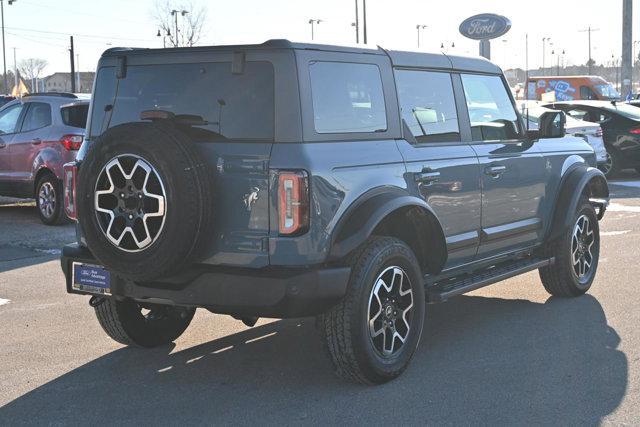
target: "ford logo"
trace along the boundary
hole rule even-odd
[[[503,16],[492,14],[480,14],[468,18],[461,23],[459,29],[460,33],[466,37],[476,40],[481,40],[497,38],[508,32],[511,27],[511,21],[507,18]]]

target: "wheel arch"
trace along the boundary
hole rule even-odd
[[[55,174],[52,170],[45,166],[41,166],[37,171],[34,177],[33,186],[33,192],[34,196],[36,195],[38,183],[43,176],[50,174],[56,178],[57,179],[56,175]]]
[[[598,219],[601,219],[609,200],[609,191],[607,181],[604,175],[600,170],[581,164],[572,168],[566,173],[561,182],[553,212],[552,219],[548,232],[548,236],[547,240],[552,240],[557,238],[571,225],[572,217],[582,196],[586,197],[595,205],[599,207]]]
[[[385,188],[372,191],[360,197],[345,213],[342,220],[338,223],[332,236],[329,260],[337,260],[343,258],[360,246],[372,235],[396,237],[405,242],[414,252],[424,273],[437,273],[442,269],[447,259],[446,241],[441,224],[432,208],[422,199],[410,195],[405,191],[399,188]]]

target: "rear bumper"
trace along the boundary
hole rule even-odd
[[[256,270],[233,268],[223,268],[197,265],[179,276],[152,283],[138,283],[119,277],[115,274],[111,274],[111,293],[114,298],[129,298],[137,301],[173,305],[203,307],[213,312],[232,315],[283,318],[311,316],[322,313],[340,300],[346,292],[350,271],[349,267],[339,267],[292,269],[262,269]],[[66,280],[67,293],[91,295],[89,293],[72,289],[71,282],[72,271],[71,267],[73,262],[96,264],[96,260],[87,248],[75,244],[65,246],[62,251],[61,264]]]

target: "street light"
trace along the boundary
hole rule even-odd
[[[426,25],[417,24],[416,26],[417,34],[417,44],[418,50],[420,47],[420,43],[421,39],[420,36],[420,32],[421,28],[423,30],[429,27]]]
[[[176,10],[175,9],[171,11],[171,15],[174,16],[175,20],[175,47],[179,47],[178,35],[179,37],[178,26],[178,14],[179,14],[183,17],[190,12],[186,10],[180,10],[182,11]]]
[[[312,42],[314,39],[314,25],[318,25],[323,21],[320,19],[309,19],[308,23],[311,25],[311,36]]]
[[[166,48],[166,36],[171,36],[171,34],[169,30],[167,30],[166,34],[162,34],[162,33],[161,29],[158,29],[156,36],[158,37],[162,37],[163,43],[163,48]]]
[[[0,0],[0,13],[1,17],[2,35],[2,40],[3,62],[3,70],[4,88],[6,93],[8,93],[7,77],[6,66],[6,57],[5,44],[4,9],[3,4],[4,6],[4,1]],[[8,0],[8,4],[11,5],[18,0]]]
[[[543,75],[546,75],[545,69],[546,53],[546,44],[547,42],[551,43],[551,38],[549,37],[543,37],[542,40],[543,45],[542,48],[542,71]]]

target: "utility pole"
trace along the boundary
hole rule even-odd
[[[69,50],[70,54],[70,58],[71,74],[70,72],[71,80],[71,93],[75,93],[76,91],[75,76],[75,67],[74,54],[75,56],[74,49],[74,43],[73,36],[70,36],[70,48]]]
[[[8,89],[7,76],[6,60],[5,37],[4,14],[4,1],[0,0],[0,11],[2,31],[2,42],[3,64],[3,71],[4,87],[5,93],[9,93]],[[8,0],[8,4],[11,5],[18,0]]]
[[[319,25],[322,20],[320,19],[309,19],[309,21],[308,21],[311,26],[311,39],[313,42],[314,38],[314,25]]]
[[[367,23],[366,4],[366,0],[363,0],[363,39],[365,46],[367,43]]]
[[[591,26],[590,26],[585,30],[580,30],[580,32],[587,32],[588,36],[588,64],[587,62],[588,68],[588,74],[591,75],[592,71],[592,58],[591,51],[592,53],[591,42],[591,33],[600,30],[596,28],[591,28]]]
[[[77,69],[76,74],[77,79],[76,86],[79,92],[81,92],[81,78],[80,71],[79,54],[76,54],[76,65]]]
[[[359,20],[358,1],[360,0],[355,0],[355,22],[356,40],[356,44],[359,44]]]
[[[525,99],[528,100],[529,98],[528,88],[529,72],[529,67],[528,60],[529,56],[528,41],[528,33],[526,33],[525,36]]]
[[[16,49],[15,47],[13,48],[14,54],[14,87],[18,88],[18,73],[17,64],[16,53]]]
[[[632,0],[623,0],[622,36],[621,80],[621,94],[623,98],[632,92],[632,87],[631,83],[632,79]]]
[[[190,12],[186,10],[175,10],[175,9],[171,11],[171,15],[174,16],[175,20],[174,19],[175,25],[175,41],[174,45],[175,47],[179,47],[179,41],[178,20],[178,14],[179,14],[183,17]]]
[[[416,25],[417,33],[417,44],[418,50],[420,47],[420,43],[421,39],[420,34],[421,36],[421,29],[423,30],[427,28],[429,26],[425,25],[418,24]]]

